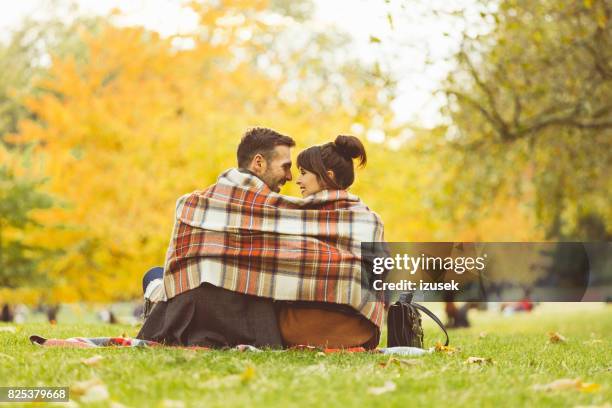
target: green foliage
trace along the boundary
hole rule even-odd
[[[15,287],[40,283],[44,275],[39,271],[38,264],[41,257],[48,256],[49,252],[41,246],[27,243],[27,233],[42,226],[36,221],[33,212],[50,208],[54,202],[50,195],[40,191],[45,180],[16,174],[14,170],[3,164],[0,168],[0,287]]]
[[[446,180],[453,194],[461,194],[470,208],[482,208],[500,195],[519,199],[534,212],[549,238],[598,238],[579,233],[581,219],[597,217],[608,231],[612,230],[612,209],[609,204],[612,187],[610,175],[612,158],[612,40],[609,19],[612,9],[607,1],[590,2],[509,0],[500,2],[498,10],[489,11],[482,2],[482,20],[494,21],[488,33],[475,35],[465,32],[460,50],[455,57],[457,68],[448,75],[444,90],[448,98],[447,112],[454,122],[445,136],[445,144],[451,148],[447,160],[455,166],[464,166],[464,177]]]
[[[7,136],[18,131],[20,122],[26,119],[38,122],[37,117],[25,105],[25,99],[40,94],[36,83],[46,77],[50,56],[75,55],[82,59],[87,51],[78,31],[86,30],[95,31],[99,21],[97,18],[78,18],[68,24],[60,16],[51,16],[48,20],[42,21],[26,19],[16,31],[12,32],[8,41],[0,44],[0,151],[0,235],[0,286],[10,288],[35,285],[44,283],[47,277],[39,265],[41,259],[51,257],[54,252],[43,245],[29,243],[28,233],[43,229],[32,214],[40,210],[49,208],[55,204],[51,196],[40,191],[47,179],[21,174],[23,169],[29,166],[32,159],[31,153],[12,148]]]

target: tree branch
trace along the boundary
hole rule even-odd
[[[491,109],[489,116],[493,118],[497,124],[497,127],[500,131],[502,138],[510,138],[512,136],[508,130],[508,126],[501,116],[496,106],[495,99],[491,90],[480,77],[477,70],[469,58],[469,57],[465,51],[461,51],[459,55],[463,58],[469,69],[470,74],[478,86],[485,94]]]

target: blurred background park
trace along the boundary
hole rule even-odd
[[[235,147],[248,126],[268,126],[297,140],[297,151],[332,139],[339,134],[353,134],[365,141],[369,165],[359,172],[352,190],[383,218],[388,241],[610,241],[612,222],[610,167],[612,163],[612,82],[611,3],[607,0],[465,0],[454,2],[415,0],[310,1],[306,0],[131,1],[45,1],[3,2],[0,39],[0,303],[29,305],[127,302],[140,298],[142,273],[150,267],[162,264],[172,228],[175,200],[183,194],[212,184],[220,172],[235,165]],[[297,187],[289,182],[282,193],[299,196]]]

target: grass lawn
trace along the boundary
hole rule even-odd
[[[543,305],[533,313],[506,317],[493,312],[476,312],[472,314],[473,328],[451,331],[451,345],[459,349],[454,353],[439,352],[417,358],[397,357],[412,362],[383,364],[390,359],[385,355],[340,353],[326,355],[305,351],[273,352],[198,351],[175,349],[77,349],[40,348],[29,344],[28,335],[35,334],[50,337],[136,335],[138,327],[95,324],[60,324],[53,326],[43,323],[16,325],[16,333],[0,330],[0,386],[67,386],[96,377],[106,385],[111,399],[90,406],[109,406],[114,402],[130,407],[153,406],[383,406],[493,406],[497,407],[536,406],[600,406],[612,403],[612,361],[611,357],[612,307],[600,304],[580,305]],[[597,383],[601,387],[591,392],[570,389],[546,391],[532,389],[535,384],[547,384],[562,378],[579,379],[587,383]],[[425,316],[427,346],[431,346],[439,334]],[[552,330],[566,337],[566,342],[550,344],[548,334]],[[493,363],[470,364],[465,361],[471,356],[491,358]],[[86,365],[80,360],[97,355],[104,357],[97,365]],[[391,390],[378,395],[370,389],[385,385]],[[17,403],[3,404],[12,407]]]

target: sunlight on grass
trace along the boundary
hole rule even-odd
[[[107,388],[111,398],[102,404],[114,401],[129,406],[184,404],[188,406],[287,406],[311,406],[388,405],[437,406],[442,404],[492,406],[546,406],[601,405],[612,398],[609,332],[612,332],[610,306],[598,305],[545,305],[531,314],[504,317],[492,312],[480,312],[472,314],[473,328],[451,331],[451,345],[457,349],[455,353],[436,353],[420,358],[421,363],[388,363],[389,357],[375,354],[333,354],[299,351],[253,353],[230,351],[199,351],[176,349],[69,349],[39,348],[29,344],[28,335],[35,334],[50,337],[136,335],[138,327],[92,324],[71,324],[52,326],[42,323],[1,327],[15,327],[15,332],[0,330],[0,386],[73,386],[77,382],[97,378]],[[589,392],[572,389],[545,391],[533,389],[537,385],[544,385],[563,378],[598,384],[599,388]],[[426,319],[426,344],[431,347],[439,334]],[[560,332],[567,340],[557,344],[549,343],[548,331]],[[468,357],[483,357],[486,361],[469,364]],[[94,364],[85,364],[83,360],[97,355]]]

